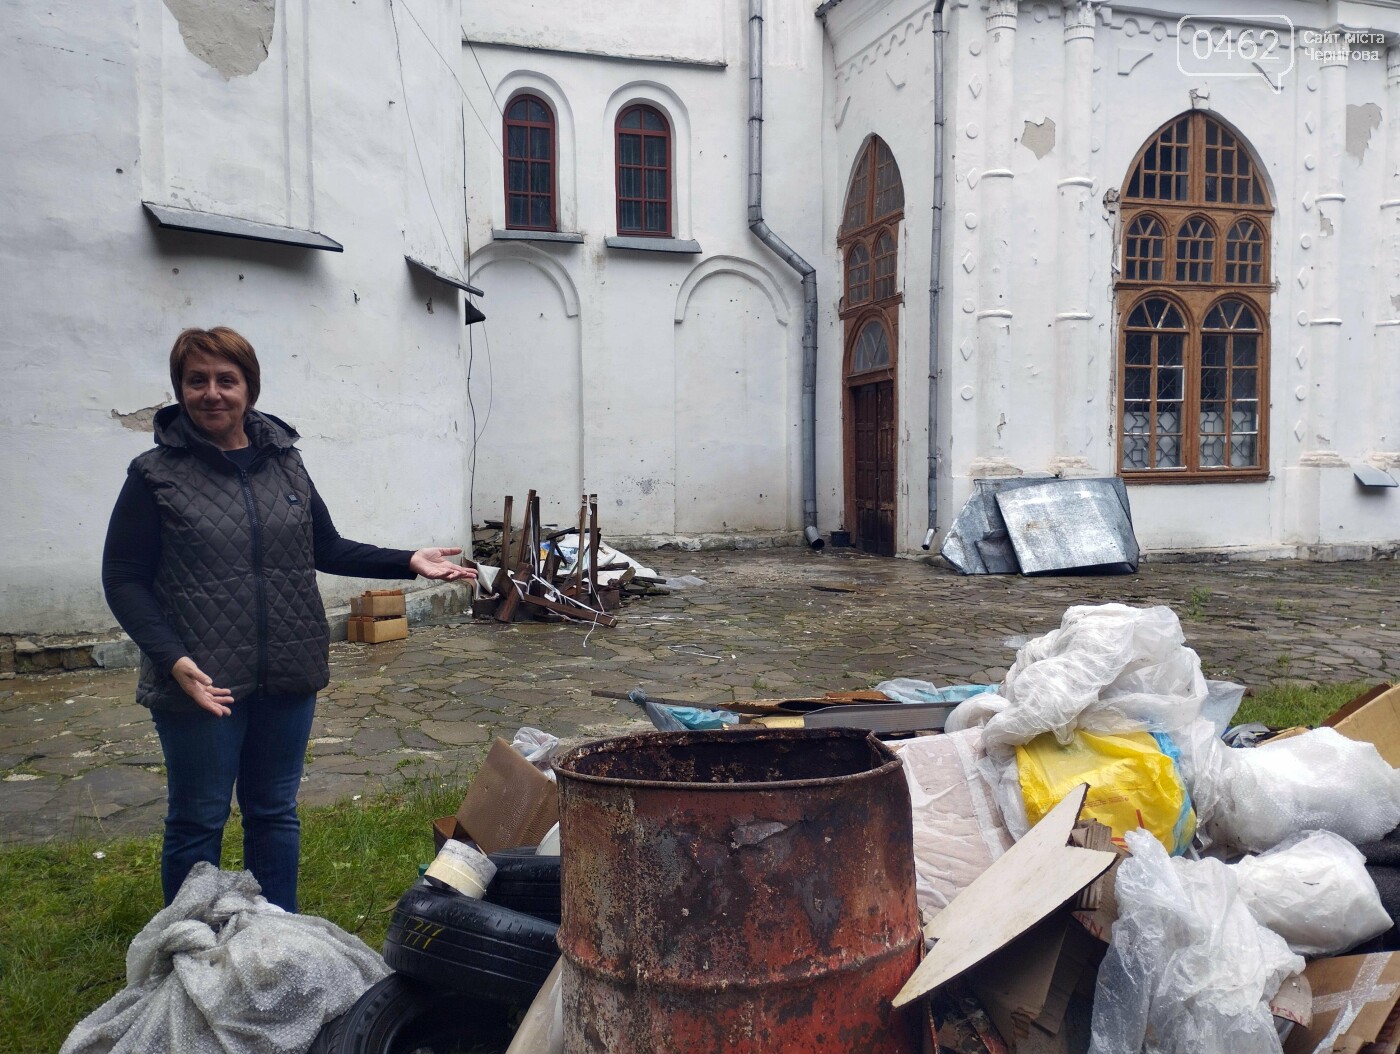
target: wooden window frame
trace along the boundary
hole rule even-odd
[[[672,213],[674,194],[673,136],[670,119],[657,107],[647,103],[634,103],[621,108],[614,123],[614,139],[616,226],[618,236],[636,237],[672,238],[674,225]],[[664,140],[665,165],[658,170],[664,172],[665,199],[650,198],[646,197],[646,176],[648,171],[657,171],[658,167],[645,164],[647,138],[659,138]],[[623,129],[622,123],[632,113],[639,111],[654,113],[664,127],[660,130],[636,129]],[[639,155],[642,164],[623,166],[621,144],[623,135],[636,135],[641,139]],[[624,197],[622,190],[622,174],[624,167],[637,169],[640,173],[640,185],[641,197]],[[646,231],[646,205],[663,203],[666,222],[664,231]],[[637,202],[641,211],[641,228],[628,228],[623,225],[623,202]]]
[[[1139,217],[1150,216],[1160,223],[1167,241],[1162,281],[1120,277],[1114,285],[1118,304],[1116,352],[1116,452],[1118,471],[1124,481],[1138,483],[1258,482],[1269,478],[1270,303],[1274,288],[1271,278],[1271,219],[1274,213],[1262,176],[1262,167],[1244,139],[1224,124],[1199,110],[1174,117],[1152,134],[1134,158],[1123,185],[1120,208],[1119,245],[1123,261],[1123,274],[1127,274],[1127,233]],[[1186,321],[1181,436],[1181,468],[1129,469],[1124,464],[1128,319],[1136,307],[1154,295],[1174,302]],[[1257,392],[1257,466],[1250,468],[1200,466],[1202,326],[1213,306],[1229,299],[1241,299],[1254,314],[1259,326]],[[1234,140],[1236,150],[1248,156],[1261,203],[1224,203],[1206,200],[1205,128],[1212,121]],[[1187,197],[1183,200],[1127,196],[1144,161],[1164,133],[1175,130],[1181,120],[1187,120]],[[1177,281],[1178,237],[1187,219],[1205,217],[1213,231],[1212,281]],[[1228,234],[1245,218],[1260,230],[1262,250],[1259,282],[1225,281]],[[1149,442],[1155,455],[1157,437],[1155,414]],[[1145,177],[1138,180],[1139,187],[1147,185]],[[1246,277],[1250,265],[1241,265]]]
[[[503,112],[503,168],[505,203],[505,229],[558,232],[558,143],[556,115],[548,100],[532,92],[523,92],[510,99]],[[511,191],[510,168],[512,161],[524,162],[526,166],[526,187],[532,186],[530,167],[540,161],[530,156],[530,129],[547,128],[549,133],[550,186],[548,192],[526,191]],[[549,221],[547,225],[519,224],[511,221],[511,198],[522,195],[526,198],[526,216],[533,215],[532,205],[535,199],[547,196],[549,207]],[[533,101],[543,107],[549,119],[544,122],[517,119],[510,116],[514,106],[523,101]],[[526,128],[526,152],[524,157],[513,157],[510,146],[510,130],[513,126]]]

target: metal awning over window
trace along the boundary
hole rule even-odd
[[[424,262],[405,254],[405,260],[411,268],[419,271],[436,280],[461,290],[471,295],[484,296],[484,291],[464,281],[454,277]],[[465,304],[465,324],[469,326],[479,322],[485,321],[486,317],[470,299]]]
[[[342,244],[318,232],[287,227],[219,214],[143,201],[143,206],[162,228],[183,230],[249,240],[289,245],[301,248],[343,252]]]

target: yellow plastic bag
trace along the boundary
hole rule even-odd
[[[1140,828],[1148,830],[1175,856],[1185,851],[1195,833],[1196,818],[1173,758],[1164,749],[1176,752],[1169,738],[1142,732],[1106,736],[1077,730],[1070,746],[1061,746],[1053,733],[1045,733],[1016,750],[1019,776],[1029,824],[1034,825],[1080,783],[1090,784],[1082,816],[1094,818],[1112,829],[1114,841],[1122,846],[1125,833]]]

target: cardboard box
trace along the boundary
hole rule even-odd
[[[406,603],[403,590],[365,591],[361,596],[351,597],[351,615],[378,618],[401,616],[406,615]]]
[[[374,618],[367,616],[351,616],[347,622],[347,640],[352,642],[377,643],[407,638],[409,634],[406,617],[388,618]]]
[[[488,853],[507,848],[537,844],[558,820],[558,795],[556,783],[531,764],[505,740],[498,737],[494,741],[455,816],[441,818],[434,823],[435,838],[467,837]]]
[[[1394,1054],[1400,1044],[1400,1017],[1397,1013],[1397,1001],[1400,997],[1400,953],[1379,953],[1319,959],[1309,964],[1303,975],[1310,985],[1313,997],[1313,1016],[1309,1026],[1295,1025],[1284,1042],[1284,1054],[1361,1054]],[[1331,1043],[1320,1046],[1326,1038],[1333,1036]]]
[[[1364,693],[1334,713],[1323,722],[1324,727],[1331,727],[1349,739],[1373,743],[1387,763],[1394,767],[1400,767],[1400,686],[1381,684]]]

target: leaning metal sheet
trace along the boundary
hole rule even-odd
[[[1048,481],[998,494],[997,500],[1023,574],[1083,570],[1129,573],[1136,571],[1140,552],[1133,531],[1125,487],[1119,479],[1074,479]]]
[[[965,574],[1014,574],[1020,570],[1006,530],[1006,525],[997,506],[996,496],[999,492],[1045,482],[1044,478],[1028,477],[974,479],[974,491],[955,520],[944,540],[940,553],[958,572]]]

